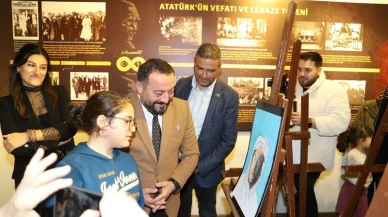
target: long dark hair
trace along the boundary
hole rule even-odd
[[[39,46],[35,44],[30,43],[24,45],[17,53],[10,68],[9,80],[10,86],[10,93],[13,99],[14,105],[19,114],[23,118],[29,118],[24,101],[25,96],[23,92],[22,86],[22,80],[21,76],[18,72],[17,68],[20,67],[26,63],[30,56],[35,55],[43,55],[47,61],[47,71],[46,75],[42,84],[42,90],[47,92],[55,110],[57,109],[58,96],[52,86],[51,79],[49,74],[52,70],[49,56],[47,52],[44,48]]]
[[[371,129],[365,126],[351,126],[348,130],[340,134],[337,139],[337,147],[338,151],[344,153],[347,149],[351,149],[357,146],[359,139],[363,140],[367,138],[367,137],[371,137],[373,133]]]

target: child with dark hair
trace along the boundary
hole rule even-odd
[[[76,146],[72,152],[59,162],[57,166],[70,165],[72,170],[67,177],[73,178],[73,186],[79,187],[102,193],[111,188],[121,191],[125,191],[137,201],[142,208],[144,208],[144,200],[138,168],[134,158],[128,153],[124,153],[118,149],[129,147],[132,135],[135,131],[134,108],[130,100],[127,96],[108,91],[103,91],[93,94],[83,105],[71,104],[69,116],[71,120],[81,129],[89,134],[89,138],[87,142],[82,142]]]
[[[341,152],[346,154],[344,155],[345,161],[345,165],[357,165],[364,164],[366,157],[365,149],[369,148],[371,143],[372,134],[373,134],[372,130],[367,127],[361,126],[352,126],[347,131],[343,133],[338,136],[337,149]],[[358,173],[354,174],[346,173],[346,181],[342,186],[338,198],[336,207],[336,211],[342,216],[346,206],[349,201],[358,179]],[[360,199],[354,212],[352,216],[355,217],[365,217],[368,207],[367,194],[367,190],[373,178],[370,173],[364,185],[364,189],[360,197]]]

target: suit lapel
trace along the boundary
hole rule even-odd
[[[176,111],[175,103],[174,105],[172,101],[168,106],[166,111],[163,115],[163,116],[162,137],[160,151],[159,161],[163,160],[162,158],[167,154],[166,151],[167,149],[168,151],[169,139],[174,126],[174,115]]]
[[[223,93],[222,87],[220,83],[217,78],[217,80],[211,97],[211,99],[205,118],[201,132],[199,136],[199,138],[204,134],[202,133],[206,133],[206,127],[209,126],[210,121],[213,114],[218,106],[219,103],[222,95]]]
[[[152,142],[152,140],[145,117],[144,112],[137,94],[132,94],[131,99],[135,107],[135,114],[137,126],[136,137],[138,136],[140,140],[141,140],[153,157],[156,163],[157,161],[156,155]]]
[[[180,98],[182,98],[184,100],[188,100],[189,97],[192,89],[192,80],[193,76],[191,76],[187,78],[183,78],[185,83],[183,84],[181,90],[182,88],[182,93]]]

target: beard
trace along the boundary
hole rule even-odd
[[[144,101],[142,103],[143,105],[151,114],[156,115],[163,115],[165,112],[167,108],[167,107],[171,100],[169,99],[168,103],[167,104],[161,101],[150,102]],[[155,105],[164,105],[164,107],[159,108]]]
[[[304,88],[308,88],[314,84],[319,77],[319,75],[316,75],[316,76],[308,80],[309,79],[305,79],[305,77],[299,77],[298,80],[300,85]]]
[[[247,172],[252,172],[252,177],[250,178],[248,178],[249,187],[250,189],[256,184],[259,179],[261,175],[261,171],[263,170],[264,162],[265,158],[263,154],[260,154],[260,155],[256,161],[254,166],[253,171],[249,171]]]

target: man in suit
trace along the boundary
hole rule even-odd
[[[224,159],[230,154],[234,147],[237,136],[237,126],[239,99],[238,93],[221,80],[216,78],[220,75],[221,59],[221,52],[217,45],[210,43],[204,43],[198,49],[194,59],[194,75],[186,78],[182,78],[177,82],[175,90],[175,97],[188,100],[193,119],[200,152],[201,153],[198,165],[194,173],[181,191],[181,205],[178,217],[191,217],[192,194],[192,190],[195,190],[199,206],[199,215],[202,217],[216,217],[216,194],[217,186],[223,178],[221,172],[225,167]]]
[[[135,117],[137,124],[137,132],[130,148],[130,152],[135,159],[138,165],[140,174],[141,182],[145,196],[146,212],[150,212],[150,207],[152,210],[150,216],[166,216],[173,217],[177,216],[178,210],[180,205],[179,192],[180,188],[184,185],[193,172],[197,165],[199,157],[199,151],[193,123],[188,103],[180,99],[174,98],[175,78],[174,70],[166,61],[159,59],[150,59],[140,66],[138,72],[138,80],[136,83],[136,89],[138,93],[130,96],[135,108]],[[161,193],[153,199],[150,193],[155,193],[157,187]],[[165,214],[162,208],[166,207]]]

